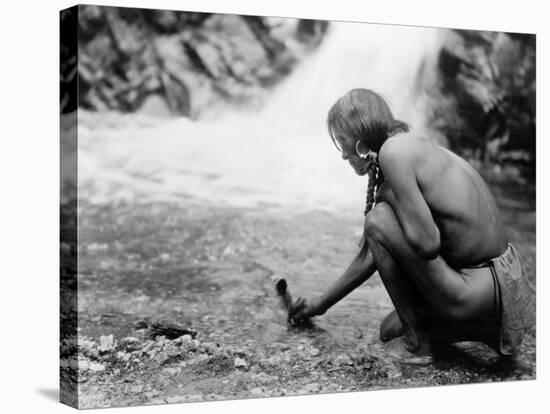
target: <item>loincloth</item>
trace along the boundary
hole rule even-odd
[[[498,337],[491,341],[490,345],[501,354],[509,356],[518,352],[525,333],[535,324],[535,300],[534,289],[529,283],[520,257],[513,245],[509,244],[505,252],[497,258],[488,261],[487,265],[491,270],[495,283],[495,293],[498,299],[500,316],[498,333]]]

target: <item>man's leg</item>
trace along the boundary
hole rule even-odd
[[[377,262],[382,277],[395,306],[406,331],[421,329],[420,318],[426,317],[418,313],[429,312],[435,317],[450,320],[467,320],[492,312],[493,284],[489,273],[470,277],[449,267],[445,260],[440,256],[432,260],[421,259],[407,242],[394,211],[389,204],[381,202],[366,216],[365,227],[368,241]],[[424,298],[426,306],[416,300],[410,301],[401,298],[410,296],[414,298],[418,296]],[[416,309],[420,305],[420,309],[412,312],[406,308]],[[398,309],[404,306],[404,310]]]
[[[383,321],[380,331],[382,340],[387,340],[399,335],[400,325],[405,339],[407,350],[411,352],[419,352],[423,347],[426,351],[428,339],[421,324],[423,317],[423,306],[421,295],[414,283],[403,271],[397,262],[385,248],[373,237],[367,233],[367,241],[375,259],[378,271],[385,287],[393,303],[398,316],[398,320],[390,315]]]

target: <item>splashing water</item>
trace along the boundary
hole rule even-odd
[[[367,178],[357,177],[334,148],[326,131],[325,121],[327,112],[336,99],[352,88],[361,87],[373,89],[385,97],[396,116],[424,132],[428,129],[426,120],[429,101],[421,91],[436,79],[435,62],[445,32],[438,29],[334,22],[321,46],[298,67],[273,93],[266,106],[256,113],[233,112],[215,120],[191,121],[185,118],[167,119],[152,118],[142,114],[131,115],[79,113],[79,195],[93,202],[104,202],[122,198],[135,201],[176,200],[188,197],[220,204],[240,206],[274,205],[293,208],[339,210],[344,209],[361,210]]]

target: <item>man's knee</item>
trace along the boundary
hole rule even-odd
[[[364,224],[366,233],[369,236],[378,239],[391,230],[392,227],[396,219],[392,207],[386,202],[379,203],[366,215]]]

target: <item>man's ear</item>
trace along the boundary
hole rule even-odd
[[[370,151],[369,150],[367,146],[363,141],[359,141],[357,144],[356,149],[362,154],[366,154]]]

